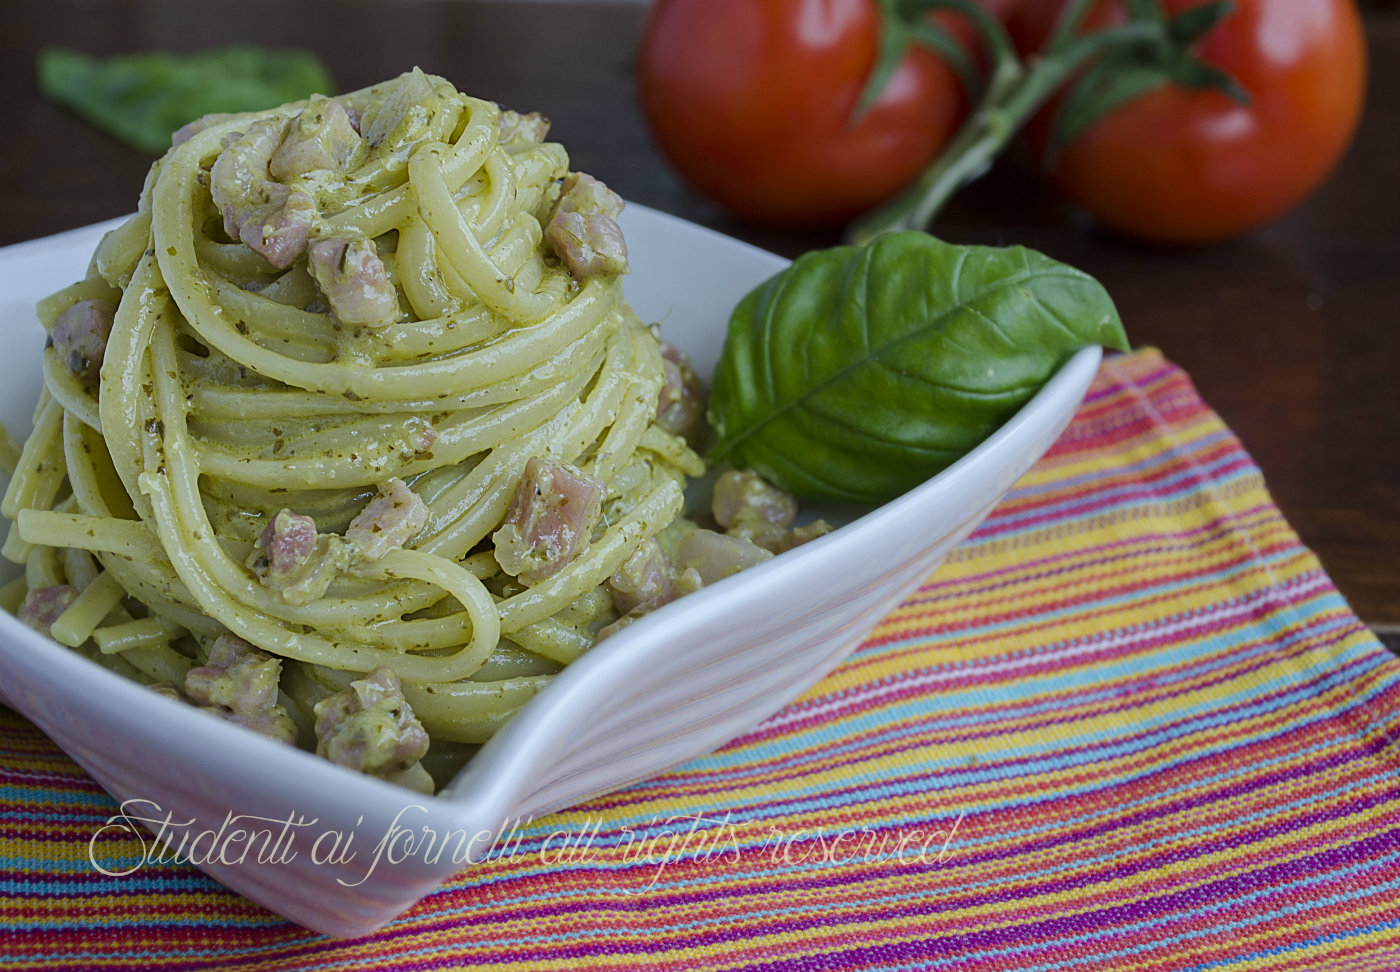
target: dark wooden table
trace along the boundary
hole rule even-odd
[[[1400,191],[1400,14],[1394,8],[1367,13],[1372,69],[1370,101],[1356,144],[1329,184],[1298,210],[1251,237],[1199,251],[1163,251],[1125,243],[1090,230],[1038,183],[1029,167],[1010,158],[954,202],[936,229],[949,240],[979,243],[1026,243],[1099,276],[1115,297],[1134,343],[1156,345],[1189,371],[1206,400],[1226,419],[1259,463],[1279,505],[1360,616],[1395,648],[1400,648]],[[151,159],[120,145],[40,98],[34,78],[35,53],[57,44],[99,55],[145,49],[191,50],[236,40],[309,47],[325,58],[342,90],[373,83],[417,64],[473,94],[549,115],[576,168],[596,173],[627,198],[700,222],[788,255],[835,242],[835,234],[781,234],[738,224],[681,185],[649,142],[635,102],[632,65],[645,8],[633,3],[574,4],[427,0],[318,0],[307,2],[176,0],[0,2],[0,47],[0,244],[20,241],[129,212]]]

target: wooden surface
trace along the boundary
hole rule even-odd
[[[1095,232],[1054,199],[1025,164],[1012,157],[955,201],[935,230],[955,242],[1028,244],[1097,275],[1115,296],[1134,344],[1157,346],[1189,371],[1204,397],[1231,425],[1261,466],[1278,503],[1357,612],[1395,648],[1400,644],[1400,230],[1400,11],[1374,9],[1366,15],[1372,66],[1370,100],[1357,142],[1330,182],[1306,204],[1277,223],[1245,239],[1203,250],[1165,251],[1129,244]],[[599,175],[628,199],[672,212],[788,255],[835,242],[835,234],[785,234],[739,225],[684,187],[650,145],[636,106],[631,72],[644,9],[633,3],[581,4],[328,0],[302,3],[190,0],[83,2],[2,0],[0,44],[0,244],[15,242],[130,212],[151,159],[115,142],[40,98],[34,80],[34,54],[44,46],[63,45],[96,55],[146,49],[192,50],[235,40],[309,47],[322,56],[344,90],[392,77],[413,64],[447,77],[463,90],[553,118],[553,136],[569,147],[575,167]]]

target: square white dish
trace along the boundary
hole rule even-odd
[[[1097,369],[1101,351],[1090,347],[1073,357],[1027,406],[971,454],[918,488],[805,546],[667,606],[630,626],[574,663],[507,725],[437,797],[426,798],[338,767],[166,699],[99,667],[0,612],[0,697],[43,729],[119,801],[148,801],[192,833],[217,830],[229,814],[278,821],[300,815],[315,833],[355,833],[354,844],[372,849],[394,822],[472,836],[473,859],[486,856],[492,838],[512,820],[540,815],[654,775],[743,734],[806,690],[849,654],[874,624],[922,582],[1050,445],[1068,423]],[[731,309],[748,290],[786,264],[774,255],[642,206],[631,206],[623,217],[634,269],[626,282],[627,297],[644,320],[660,320],[665,336],[690,352],[702,375],[713,371]],[[361,936],[391,920],[459,870],[447,855],[435,863],[411,854],[395,865],[381,859],[365,879],[373,855],[367,851],[343,863],[315,862],[305,848],[290,861],[210,863],[203,869],[228,886],[293,921],[333,936]],[[0,316],[13,349],[0,363],[0,418],[17,438],[25,433],[42,378],[38,365],[43,336],[32,309],[36,300],[80,277],[107,223],[0,250]]]

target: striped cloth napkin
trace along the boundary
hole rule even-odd
[[[98,970],[760,969],[825,970],[1381,970],[1400,970],[1400,667],[1357,619],[1271,502],[1255,465],[1179,369],[1151,350],[1109,360],[1068,432],[927,585],[887,618],[843,668],[750,734],[669,774],[509,831],[495,853],[377,935],[353,942],[328,940],[282,921],[185,866],[150,864],[123,878],[103,877],[87,860],[88,840],[117,807],[30,724],[0,714],[0,968]]]

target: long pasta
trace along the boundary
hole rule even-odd
[[[433,743],[429,766],[451,769],[462,745],[481,742],[619,615],[602,584],[641,546],[679,516],[685,477],[704,471],[694,451],[654,421],[665,372],[657,340],[623,302],[617,261],[583,269],[544,234],[560,203],[569,160],[533,116],[517,116],[418,71],[333,101],[315,99],[263,113],[202,120],[153,167],[136,214],[101,242],[85,279],[39,304],[48,331],[44,393],[0,509],[13,522],[2,554],[25,567],[26,594],[70,589],[46,619],[54,637],[144,682],[180,695],[231,635],[276,658],[276,698],[303,745],[314,746],[325,703],[382,668],[391,671]],[[549,460],[607,491],[580,547],[541,578],[512,577],[494,540],[535,458]],[[284,512],[313,520],[327,582],[290,593],[254,566]],[[342,540],[395,481],[426,507],[422,525],[370,557]],[[85,371],[63,315],[107,302],[114,307],[99,370]],[[259,132],[283,156],[295,149],[340,156],[330,164],[291,172],[278,154],[257,156]],[[278,235],[307,202],[303,247],[287,258]],[[360,321],[363,296],[379,280],[380,320]],[[332,115],[341,110],[358,131],[336,146]],[[316,262],[326,242],[339,247],[343,264]],[[253,176],[226,182],[251,157]],[[583,257],[598,257],[596,241],[582,240]],[[370,271],[345,280],[355,259]]]

